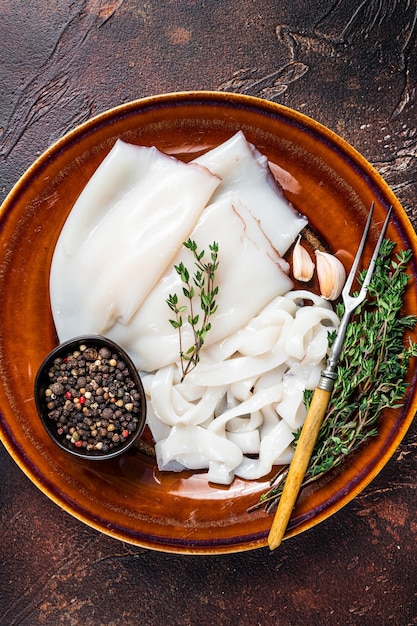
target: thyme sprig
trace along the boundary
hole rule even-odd
[[[417,323],[417,317],[413,315],[402,316],[405,292],[410,278],[406,270],[412,255],[411,250],[398,252],[394,255],[395,242],[385,239],[380,250],[373,277],[368,289],[368,298],[359,308],[349,325],[339,362],[333,394],[303,483],[303,487],[316,480],[331,469],[340,465],[348,455],[370,438],[377,435],[377,422],[383,410],[387,408],[395,409],[402,406],[408,385],[406,377],[410,359],[417,356],[417,344],[407,336]],[[262,495],[260,503],[270,512],[275,509],[283,488],[282,472],[278,472],[268,492]],[[314,392],[306,391],[304,399],[307,409]],[[340,303],[336,309],[340,318],[343,314],[344,307]],[[295,435],[295,447],[300,436],[301,428]],[[359,275],[359,284],[364,280],[365,271]],[[334,332],[329,338],[330,345],[336,336]]]
[[[177,294],[170,294],[166,302],[175,315],[175,319],[169,319],[171,325],[179,331],[180,359],[182,374],[181,382],[185,377],[198,363],[200,359],[200,351],[204,344],[207,334],[211,328],[210,318],[217,310],[216,298],[219,289],[215,282],[215,276],[219,263],[218,257],[219,247],[215,241],[209,246],[210,258],[209,262],[204,262],[205,250],[199,251],[196,242],[189,238],[183,245],[192,253],[196,268],[192,276],[183,262],[173,266],[180,277],[183,284],[182,291],[189,305],[179,305],[180,300]],[[183,315],[187,312],[186,320],[191,327],[194,341],[186,350],[183,345],[183,332],[185,321]],[[197,296],[200,303],[196,306],[195,301]]]

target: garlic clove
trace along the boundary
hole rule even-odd
[[[321,296],[327,300],[336,300],[340,295],[346,280],[346,274],[344,266],[336,256],[316,249],[315,254],[316,256],[317,272]]]
[[[301,245],[300,241],[301,237],[299,236],[293,250],[293,275],[295,279],[304,282],[308,282],[312,277],[314,272],[315,266],[307,250]]]

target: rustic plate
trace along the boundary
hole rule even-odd
[[[395,211],[387,234],[403,247],[412,248],[417,259],[417,239],[403,209],[384,181],[362,156],[332,132],[297,112],[270,102],[234,94],[199,92],[161,95],[122,105],[91,120],[66,135],[39,158],[16,185],[3,204],[0,215],[1,238],[0,275],[1,320],[0,335],[0,427],[2,441],[19,466],[42,491],[66,511],[96,529],[127,542],[167,552],[204,554],[240,551],[266,546],[271,519],[262,510],[249,514],[246,510],[268,486],[267,480],[248,482],[237,479],[229,489],[208,485],[204,474],[160,474],[151,457],[132,449],[117,459],[96,463],[71,458],[51,441],[37,416],[32,388],[38,367],[57,341],[49,304],[48,285],[50,263],[58,234],[77,196],[118,137],[136,144],[152,145],[187,160],[229,138],[239,128],[274,163],[273,170],[291,203],[309,218],[311,225],[332,250],[354,254],[371,200],[376,201],[376,222],[381,222],[391,204]],[[416,374],[413,370],[404,408],[385,412],[380,422],[379,435],[341,468],[301,494],[286,536],[303,532],[337,511],[363,489],[388,461],[406,432],[416,410]],[[413,262],[413,282],[406,305],[408,312],[415,308],[417,268]]]

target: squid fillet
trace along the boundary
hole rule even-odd
[[[307,222],[306,218],[295,211],[288,202],[274,178],[268,165],[268,159],[247,141],[243,133],[239,131],[227,141],[192,161],[206,167],[214,174],[218,175],[222,181],[214,193],[213,200],[216,200],[219,196],[232,190],[237,191],[242,202],[251,212],[260,225],[266,236],[281,256],[285,254]]]
[[[50,278],[51,304],[60,341],[85,333],[105,333],[118,320],[127,325],[145,298],[157,282],[194,226],[220,180],[203,167],[184,163],[153,148],[130,145],[118,140],[90,180],[76,202],[61,232],[54,254]]]
[[[205,347],[220,341],[244,326],[254,317],[274,298],[287,292],[292,286],[292,282],[282,268],[283,260],[271,246],[252,215],[233,193],[227,193],[205,209],[190,236],[196,241],[199,250],[209,253],[209,245],[215,240],[219,245],[219,265],[215,278],[220,290],[216,299],[218,310],[210,319],[212,327],[207,335]],[[190,251],[182,247],[170,267],[143,303],[128,325],[117,322],[107,335],[127,348],[138,369],[152,371],[174,362],[179,358],[179,335],[169,322],[173,315],[166,302],[169,294],[178,294],[179,306],[188,304],[183,294],[181,280],[173,266],[183,262],[186,267],[191,268],[195,265]],[[184,321],[182,336],[185,351],[193,342],[191,327]]]

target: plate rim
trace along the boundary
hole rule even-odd
[[[342,151],[365,172],[371,174],[376,185],[383,189],[384,193],[395,200],[396,208],[401,214],[401,225],[408,238],[416,244],[416,234],[406,213],[390,187],[374,167],[349,143],[330,129],[307,115],[289,107],[253,96],[226,92],[196,90],[198,91],[178,91],[149,96],[115,106],[92,117],[63,135],[39,155],[13,186],[0,206],[0,224],[7,215],[7,211],[12,210],[16,198],[38,172],[55,154],[86,133],[93,131],[120,114],[136,115],[142,107],[159,106],[163,103],[170,107],[177,102],[204,101],[204,105],[212,105],[215,100],[225,101],[229,105],[234,104],[253,107],[257,110],[267,111],[274,115],[278,112],[303,127],[307,126],[332,143],[332,147]],[[302,520],[297,526],[288,528],[285,539],[305,531],[323,521],[341,509],[358,495],[375,477],[389,461],[406,433],[414,418],[414,411],[417,407],[417,397],[408,398],[407,416],[393,435],[389,448],[389,455],[386,451],[369,473],[337,501],[337,506],[329,511],[327,507],[309,519]],[[77,513],[52,491],[42,474],[25,459],[25,451],[18,449],[4,427],[5,414],[0,406],[0,439],[7,451],[32,482],[59,507],[92,528],[118,539],[129,542],[125,535],[113,528],[107,529],[87,517]],[[159,551],[181,554],[215,554],[246,551],[267,546],[267,535],[263,534],[241,544],[231,541],[229,547],[223,539],[221,546],[213,547],[213,539],[209,540],[207,547],[202,546],[190,548],[164,545],[160,538],[158,543],[130,541],[135,545]],[[0,385],[6,391],[1,377]]]

